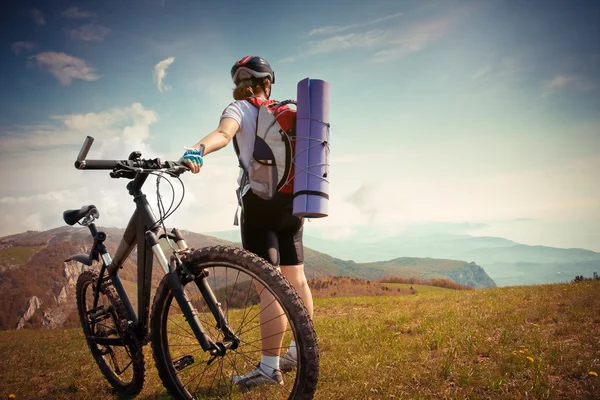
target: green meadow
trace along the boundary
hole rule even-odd
[[[600,289],[600,281],[465,291],[442,290],[429,292],[417,289],[420,295],[329,298],[315,300],[315,323],[320,347],[321,367],[317,399],[597,399],[600,392]],[[98,370],[79,329],[0,331],[0,400],[13,394],[16,399],[96,399],[116,398]],[[146,350],[147,380],[139,399],[169,399],[154,368],[149,345]]]

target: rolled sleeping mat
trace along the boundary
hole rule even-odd
[[[298,217],[313,218],[319,218],[328,216],[329,184],[329,155],[330,149],[329,110],[330,84],[323,80],[306,78],[297,84],[297,111],[294,164],[294,189],[293,214]]]

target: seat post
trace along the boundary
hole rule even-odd
[[[95,222],[94,224],[93,222],[89,224],[88,227],[93,238],[97,238],[96,237],[98,233],[98,232],[95,226]]]

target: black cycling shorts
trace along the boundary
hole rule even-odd
[[[303,264],[304,257],[302,237],[303,233],[303,219],[292,215],[293,195],[278,192],[272,200],[263,200],[250,190],[242,198],[243,203],[241,223],[241,234],[243,247],[263,258],[275,266],[283,265],[288,266]]]

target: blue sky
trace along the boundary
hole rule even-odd
[[[2,6],[3,23],[0,27],[0,149],[3,183],[0,193],[2,234],[60,226],[62,210],[93,202],[100,208],[104,225],[122,226],[131,210],[123,182],[111,180],[104,173],[75,171],[71,164],[86,134],[97,137],[91,157],[123,158],[139,148],[147,155],[178,159],[184,145],[191,145],[215,127],[222,109],[232,100],[229,70],[236,60],[251,53],[268,59],[278,75],[272,96],[282,99],[295,97],[296,83],[307,76],[331,82],[332,157],[330,217],[312,221],[307,230],[312,235],[339,238],[397,235],[416,225],[476,235],[496,235],[529,244],[600,249],[600,12],[598,2],[514,1],[380,1],[368,2],[326,1],[284,2],[269,8],[262,2],[209,2],[169,0],[130,1],[14,1]],[[171,223],[197,231],[231,230],[237,169],[232,147],[207,157],[207,165],[199,176],[184,176],[188,196]],[[158,83],[155,69],[162,66],[164,76]]]

